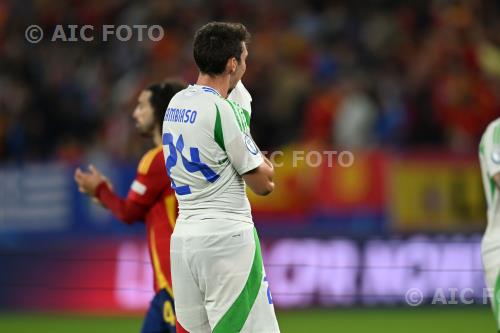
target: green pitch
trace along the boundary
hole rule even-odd
[[[283,311],[278,312],[278,318],[282,333],[327,333],[331,332],[354,333],[423,333],[468,333],[472,332],[491,333],[496,332],[492,314],[488,307],[450,307],[401,308],[305,310]],[[1,313],[0,318],[0,332],[19,333],[47,332],[54,333],[139,333],[141,325],[142,317],[105,317],[82,315],[74,315],[11,313]]]

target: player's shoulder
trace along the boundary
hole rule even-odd
[[[239,81],[238,81],[234,89],[235,92],[240,94],[251,101],[252,101],[252,96],[244,85],[241,80]]]
[[[486,145],[490,145],[492,144],[496,145],[500,145],[500,118],[497,118],[488,124],[488,125],[484,131],[480,141],[480,151],[482,148],[483,150]]]
[[[238,81],[238,82],[232,90],[228,96],[227,99],[237,103],[245,110],[248,112],[251,112],[251,107],[252,97],[251,95],[241,81]]]
[[[233,101],[228,99],[224,99],[221,103],[221,107],[220,109],[222,116],[227,119],[229,118],[234,120],[242,131],[246,131],[249,130],[250,122],[250,113],[245,110],[237,103]]]
[[[213,116],[219,117],[221,115],[231,115],[234,113],[233,109],[238,107],[237,104],[224,98],[214,89],[210,87],[204,86],[195,86],[196,91],[195,92],[196,94],[195,98],[199,106],[204,108],[208,111],[206,115],[210,118]]]
[[[197,85],[189,85],[188,87],[178,92],[172,99],[172,101],[196,101],[200,100],[204,101],[209,100],[218,100],[222,98],[218,91],[213,88],[207,86]]]
[[[225,100],[216,90],[212,88],[207,86],[197,85],[190,85],[185,89],[177,93],[172,99],[169,105],[170,107],[183,109],[184,108],[190,108],[198,111],[203,110],[216,110],[217,106],[220,109],[224,108],[223,104]],[[211,112],[204,112],[203,114],[206,116],[212,114]]]
[[[480,157],[485,155],[489,151],[495,147],[500,147],[500,118],[497,118],[488,124],[480,140],[479,147],[479,153]]]
[[[493,132],[498,131],[500,132],[500,117],[496,119],[489,123],[485,131],[485,133]]]
[[[141,159],[137,169],[138,173],[144,175],[149,173],[153,168],[155,169],[159,167],[164,167],[163,162],[164,159],[163,154],[162,146],[158,146],[146,152]]]

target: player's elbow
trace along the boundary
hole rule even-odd
[[[127,225],[131,225],[135,223],[138,219],[134,217],[126,216],[122,216],[117,218],[123,223]]]
[[[247,186],[256,194],[260,196],[266,196],[273,192],[274,188],[274,182],[270,182],[258,184],[252,183],[248,183],[247,181]]]
[[[261,196],[266,196],[272,193],[274,189],[275,185],[273,181],[267,181],[267,182],[257,187],[251,188],[254,193]]]

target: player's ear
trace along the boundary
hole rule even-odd
[[[226,66],[226,70],[227,70],[229,74],[233,74],[236,70],[238,63],[235,57],[229,58]]]

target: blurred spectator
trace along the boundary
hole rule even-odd
[[[131,104],[143,82],[160,80],[173,74],[193,83],[197,73],[192,58],[191,41],[194,30],[208,21],[220,19],[244,22],[252,33],[248,70],[244,80],[254,99],[253,132],[262,149],[274,149],[302,141],[356,148],[410,148],[423,146],[437,149],[474,150],[485,125],[500,114],[500,12],[495,1],[446,1],[440,0],[408,2],[392,0],[336,2],[329,4],[319,1],[235,1],[219,0],[208,3],[197,1],[155,1],[140,3],[124,0],[100,1],[69,1],[59,4],[46,0],[0,2],[0,160],[5,161],[60,159],[73,163],[89,152],[104,151],[109,158],[124,160],[137,158],[142,148],[133,142],[134,130],[130,121]],[[48,37],[57,24],[94,25],[97,37],[104,24],[160,24],[167,33],[161,41],[103,41],[51,42]],[[45,38],[40,44],[29,44],[24,37],[25,28],[36,23],[44,29]]]
[[[363,90],[359,83],[346,81],[342,89],[342,101],[339,103],[333,125],[334,141],[335,145],[348,150],[359,150],[368,149],[376,145],[376,126],[377,110],[375,104]]]

